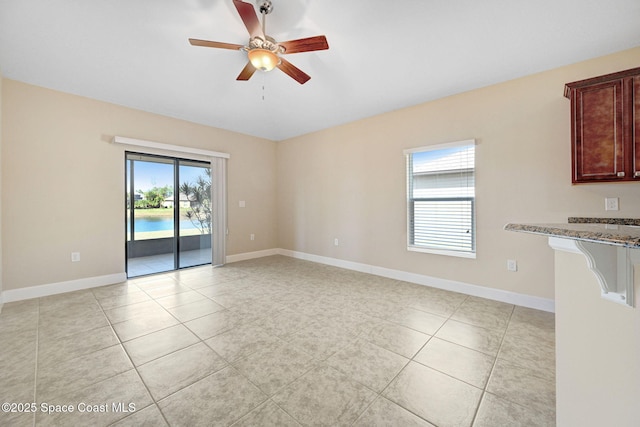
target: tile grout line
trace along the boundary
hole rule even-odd
[[[413,359],[422,351],[433,338],[442,339],[435,336],[442,327],[450,320],[456,320],[452,318],[459,309],[471,296],[467,296],[447,318],[427,341],[414,355],[401,371],[394,377],[380,393],[379,396],[385,398],[382,394],[400,374],[410,362],[414,362],[447,376],[451,378],[469,385],[480,390],[482,392],[472,420],[472,425],[475,419],[486,390],[490,378],[498,359],[498,355],[507,332],[508,327],[511,321],[516,306],[512,304],[512,306],[507,325],[502,333],[500,344],[496,353],[495,356],[491,356],[493,359],[493,364],[486,382],[483,388],[481,388],[455,377],[447,373],[426,365],[425,365]],[[487,355],[486,353],[452,342],[452,344]],[[472,326],[481,327],[464,321],[459,321],[461,323]],[[421,418],[424,419],[403,406],[399,405],[404,409]],[[448,340],[443,341],[450,342]]]
[[[198,340],[197,342],[183,348],[171,352],[144,363],[143,365],[150,363],[161,358],[178,352],[195,345],[201,343],[213,351],[204,341],[206,341],[189,328],[179,319],[157,301],[158,298],[151,296],[145,289],[138,286],[139,289],[143,292],[164,311],[178,321],[178,325],[173,325],[139,336],[128,341],[130,341],[179,325],[186,329],[195,336]],[[164,413],[139,372],[138,367],[131,358],[119,335],[114,331],[116,336],[120,342],[122,347],[130,360],[140,380],[147,390],[152,400],[165,421],[169,426],[171,425],[167,419]],[[163,400],[183,390],[204,379],[221,371],[226,368],[232,366],[229,362],[216,353],[219,356],[227,363],[227,365],[187,385],[186,385],[159,400]],[[212,300],[211,299],[185,284],[181,283],[178,278],[171,276],[167,276],[178,284],[176,285],[184,286],[200,294],[206,299]],[[199,318],[207,316],[208,314],[190,320],[195,320]],[[110,324],[111,326],[111,321],[107,318]],[[165,295],[170,296],[177,294]],[[224,310],[228,310],[226,306]]]
[[[302,425],[296,418],[271,399],[277,392],[270,396],[266,393],[256,384],[252,380],[246,376],[235,366],[234,362],[237,362],[256,353],[257,351],[252,352],[249,354],[231,361],[220,355],[212,348],[204,342],[206,340],[201,338],[185,325],[182,325],[188,330],[192,332],[195,336],[199,338],[202,343],[228,363],[223,369],[227,368],[231,368],[262,393],[266,396],[266,399],[233,422],[231,426],[235,425],[244,418],[246,417],[256,409],[270,401],[293,419],[297,424]],[[300,378],[305,375],[315,367],[315,364],[302,374],[278,389],[280,391]],[[233,312],[232,307],[226,307],[213,299],[201,293],[197,289],[189,288],[208,299],[222,306],[227,311]],[[205,339],[208,340],[226,333],[234,329],[239,325],[236,325],[228,330],[222,331],[215,335]],[[290,343],[284,339],[276,335],[272,335],[282,341],[282,345],[286,344],[289,345]],[[247,325],[258,323],[260,319],[247,323]],[[207,377],[221,371],[222,369],[205,377]],[[195,382],[185,387],[185,388],[195,384]],[[206,316],[209,314],[198,317],[199,318]],[[198,318],[190,320],[196,320]]]
[[[93,292],[91,292],[93,296],[101,310],[104,316],[108,322],[111,330],[117,339],[120,346],[124,352],[136,373],[140,381],[143,385],[147,391],[153,403],[156,407],[165,421],[169,427],[170,425],[168,421],[158,405],[157,402],[140,374],[137,367],[131,358],[119,335],[118,335],[113,327],[111,320],[106,314],[104,309],[97,298]],[[132,414],[124,417],[111,423],[110,425],[126,419],[134,415],[137,410]],[[149,406],[146,406],[140,409],[143,410]],[[126,286],[129,286],[128,282]],[[141,289],[143,292],[145,291]]]
[[[507,332],[515,311],[515,305],[513,305],[507,324],[501,338],[499,347],[497,352],[491,369],[487,378],[486,382],[484,386],[477,406],[472,419],[471,426],[475,423],[479,412],[480,406],[481,405],[485,395],[487,392],[487,388],[493,374],[498,361],[498,357],[502,348]]]
[[[414,360],[414,359],[426,346],[438,332],[452,317],[461,306],[468,300],[469,296],[467,296],[446,319],[422,346],[415,353],[402,368],[387,384],[378,394],[378,396],[362,413],[358,419],[372,406],[374,402],[380,398],[384,398],[396,404],[403,409],[423,420],[434,425],[431,421],[427,420],[409,409],[392,400],[387,398],[383,394],[389,387],[400,375],[408,365],[412,362],[420,364],[422,366],[426,366]],[[427,367],[459,381],[460,380],[445,373],[430,367]]]
[[[267,399],[235,421],[232,425],[236,424],[256,409],[264,404],[268,401],[273,403],[277,407],[294,420],[297,424],[302,425],[300,421],[296,417],[274,401],[273,397],[290,385],[294,383],[306,375],[313,370],[322,365],[335,369],[325,362],[329,359],[320,360],[313,358],[313,356],[302,350],[300,350],[310,356],[315,362],[310,365],[304,372],[276,390],[272,395],[268,395],[255,383],[236,368],[233,362],[229,361],[229,364],[244,378],[250,383],[267,396]],[[298,348],[288,340],[279,336],[273,335],[283,341],[282,345],[290,345]],[[236,360],[236,362],[250,356],[257,352],[252,352],[252,353]],[[371,390],[371,389],[367,386],[350,378],[352,380]],[[298,313],[306,315],[307,314],[300,311],[294,310]],[[295,331],[297,332],[306,328],[304,327]],[[256,323],[260,320],[257,320],[251,323]],[[354,338],[357,340],[359,335]],[[289,334],[290,335],[296,334],[295,333]],[[376,394],[375,390],[372,390]],[[373,399],[374,402],[377,399]]]
[[[298,376],[279,388],[271,395],[269,395],[260,388],[258,384],[254,383],[250,378],[245,375],[237,368],[233,362],[237,362],[251,356],[258,352],[256,351],[242,357],[238,358],[233,361],[228,361],[229,365],[240,375],[247,381],[255,387],[267,397],[265,400],[233,422],[230,427],[235,425],[250,414],[256,409],[269,401],[273,403],[277,407],[294,420],[297,424],[301,426],[303,425],[295,416],[291,414],[273,400],[273,397],[279,392],[295,382],[317,367],[322,361],[315,359],[310,355],[302,350],[299,350],[311,357],[315,361],[320,363],[312,363],[308,369]],[[279,345],[280,346],[286,345],[298,348],[285,339],[280,337],[281,336],[271,334],[265,330],[266,333],[273,336],[282,341]],[[257,323],[261,320],[259,319],[249,323]]]
[[[159,400],[163,400],[189,387],[202,380],[222,371],[227,368],[232,368],[255,386],[252,382],[236,369],[228,360],[221,356],[205,343],[205,339],[202,338],[185,325],[182,321],[169,312],[169,310],[156,301],[158,299],[150,295],[145,289],[138,286],[139,289],[143,292],[163,310],[173,317],[180,323],[177,324],[182,326],[192,333],[199,341],[181,349],[176,350],[152,360],[144,363],[146,364],[153,361],[193,346],[200,342],[226,362],[226,366],[223,367],[187,385],[186,385]],[[165,415],[158,404],[158,403],[140,374],[138,370],[138,366],[132,360],[123,342],[113,328],[113,324],[104,312],[104,309],[100,306],[103,313],[107,319],[112,330],[116,336],[120,344],[136,372],[140,380],[149,394],[153,402],[159,411],[168,426],[172,425],[168,421]],[[204,298],[215,302],[210,298],[185,284],[181,283],[178,278],[171,276],[169,278],[175,281],[178,285],[187,287],[192,291],[196,292],[203,296]],[[178,325],[173,325],[162,329],[148,333],[132,339],[137,339]],[[197,319],[209,315],[208,314],[201,316],[194,319],[190,319],[189,321]],[[266,401],[261,402],[259,406],[271,398],[268,395]],[[216,336],[228,331],[223,331],[213,336]],[[225,311],[230,309],[223,306]],[[248,413],[242,416],[248,415],[248,414]],[[259,390],[261,389],[256,386]],[[208,339],[213,337],[209,337]],[[129,417],[125,417],[124,419]]]
[[[404,364],[399,369],[398,373],[378,392],[375,390],[357,380],[346,371],[344,373],[350,380],[362,385],[367,389],[373,391],[372,399],[358,414],[353,422],[350,422],[350,424],[358,422],[367,412],[371,412],[372,405],[373,406],[382,399],[389,399],[383,395],[402,373],[412,361],[422,366],[427,366],[428,368],[459,381],[463,382],[481,390],[478,403],[475,407],[475,411],[471,420],[471,424],[478,422],[479,409],[485,396],[492,393],[487,391],[489,382],[495,375],[498,361],[498,357],[503,348],[507,349],[504,342],[509,343],[506,339],[509,329],[513,322],[517,317],[515,313],[517,306],[512,306],[508,317],[502,317],[508,319],[505,327],[502,333],[495,334],[492,340],[495,343],[491,347],[497,347],[496,353],[494,355],[452,342],[453,344],[493,357],[493,362],[490,366],[483,387],[477,387],[453,376],[445,373],[416,361],[417,355],[427,347],[429,343],[433,343],[433,339],[439,332],[443,330],[447,324],[451,322],[456,313],[460,312],[462,304],[469,300],[470,296],[466,296],[460,304],[456,305],[454,309],[447,316],[418,309],[415,310],[438,316],[443,321],[437,328],[429,329],[434,333],[428,334],[412,327],[408,327],[394,321],[388,319],[389,316],[378,318],[382,321],[389,322],[396,325],[405,327],[408,329],[422,333],[428,336],[425,342],[415,351],[411,357],[402,356],[406,359]],[[235,346],[223,350],[225,354],[233,354],[227,358],[220,356],[226,362],[226,366],[200,378],[171,393],[171,394],[161,399],[155,399],[151,393],[149,388],[143,379],[138,368],[142,368],[143,364],[139,367],[134,364],[131,356],[135,354],[132,347],[132,353],[130,355],[126,348],[124,343],[140,338],[151,335],[157,332],[165,330],[174,327],[180,327],[184,328],[194,335],[195,340],[192,344],[164,355],[155,358],[155,359],[145,362],[145,364],[150,363],[161,358],[180,351],[191,346],[198,345],[201,343],[205,344],[206,348],[217,354],[216,350],[205,342],[205,339],[196,334],[190,329],[186,325],[188,322],[207,316],[212,313],[201,315],[193,319],[190,319],[184,322],[179,319],[170,312],[170,308],[166,308],[158,302],[159,299],[176,294],[167,295],[156,298],[150,296],[145,289],[139,288],[150,300],[148,301],[153,301],[161,308],[178,322],[174,325],[163,327],[156,331],[148,332],[141,336],[129,339],[125,342],[121,340],[119,335],[115,332],[114,325],[108,317],[106,317],[106,311],[100,303],[101,300],[97,298],[97,293],[93,294],[94,300],[98,300],[98,304],[103,315],[107,319],[110,331],[117,338],[117,342],[124,351],[130,363],[132,368],[136,370],[137,377],[145,388],[153,403],[141,409],[143,410],[154,404],[164,421],[168,423],[167,419],[162,410],[160,410],[158,402],[160,402],[203,380],[212,376],[227,368],[231,368],[236,373],[250,384],[262,391],[256,384],[247,377],[236,367],[238,360],[248,357],[256,353],[256,351],[252,351],[248,354],[244,354],[244,350],[240,347],[241,351],[237,351]],[[309,305],[309,308],[300,310],[303,307],[298,307],[296,312],[310,315],[308,316],[315,317],[308,313],[314,313],[323,307],[328,303],[336,302],[341,298],[346,298],[350,296],[354,299],[366,296],[366,287],[364,287],[358,282],[344,284],[344,289],[341,291],[343,283],[338,286],[330,282],[328,288],[329,294],[315,305],[313,305],[314,299],[321,296],[321,292],[315,292],[313,286],[317,285],[315,279],[317,275],[313,272],[305,272],[302,273],[307,280],[300,280],[288,282],[281,287],[276,289],[272,289],[268,292],[258,292],[260,283],[256,280],[252,280],[254,286],[249,288],[248,290],[250,294],[254,293],[259,294],[259,298],[254,298],[257,300],[261,298],[276,299],[281,297],[286,299],[287,303],[294,303],[296,296],[299,297],[299,301],[305,305]],[[266,395],[266,397],[238,418],[231,422],[235,425],[245,418],[249,419],[253,419],[252,413],[257,413],[257,409],[262,407],[265,405],[272,405],[272,411],[276,408],[281,411],[282,411],[281,416],[285,414],[297,423],[299,422],[296,418],[275,402],[274,397],[277,396],[301,378],[306,375],[316,367],[324,365],[325,366],[331,366],[326,362],[333,356],[329,356],[309,366],[304,372],[277,389],[275,392],[268,394],[263,391],[263,396]],[[40,310],[40,300],[37,307],[38,311],[38,323],[36,326],[36,341],[35,345],[36,355],[36,363],[34,375],[34,397],[37,396],[38,374],[42,367],[38,358],[46,353],[41,353],[46,349],[39,349],[42,343],[47,344],[44,340],[39,340],[40,336],[39,326]],[[243,317],[254,310],[253,301],[250,301],[246,308],[235,304],[230,308],[222,306],[225,311],[232,312],[238,316]],[[171,277],[172,281],[186,288],[186,290],[195,292],[203,296],[202,301],[209,300],[219,303],[211,297],[200,293],[199,290],[183,284],[177,277]],[[362,339],[374,346],[382,348],[395,354],[400,354],[395,351],[388,350],[375,343],[365,339],[366,333],[360,332],[350,341],[357,342],[357,340]],[[376,292],[371,293],[376,299],[385,298],[383,291],[387,290],[385,286],[378,287],[377,286],[371,289]],[[420,416],[401,405],[398,405],[398,407],[422,420],[426,420],[425,416],[432,416],[431,413]],[[214,337],[236,330],[239,325],[235,325],[229,329],[226,329],[206,339],[209,340]],[[282,273],[276,276],[275,273],[279,273],[274,269],[270,269],[269,272],[272,273],[272,281],[277,282],[281,282]],[[495,329],[487,328],[463,321],[457,321],[466,325],[475,326],[479,328],[495,331]],[[119,420],[114,421],[114,423],[122,422],[121,421],[129,418],[134,414],[130,414]],[[216,282],[217,278],[208,276],[205,280],[213,282],[212,283]],[[382,315],[383,314],[394,310],[384,310],[384,304],[380,305]],[[280,336],[274,335],[288,345],[293,345],[288,341],[284,341]],[[327,323],[321,318],[320,318],[314,320],[323,324]],[[405,303],[399,303],[398,307],[407,307]],[[353,308],[343,307],[351,311],[359,311]],[[529,409],[525,406],[518,403],[513,403],[519,406]],[[34,416],[33,421],[33,425],[36,426],[36,417]],[[372,306],[367,308],[368,312],[377,305]],[[190,313],[186,317],[181,314],[181,318],[185,318],[191,315]],[[264,273],[264,271],[260,270],[255,273]],[[195,276],[189,276],[189,281],[191,281],[191,277],[196,277]],[[387,400],[396,404],[392,399]],[[154,286],[150,281],[149,286]],[[46,309],[46,304],[41,307]],[[219,346],[217,344],[213,343],[211,345]],[[237,300],[231,298],[232,302]],[[288,404],[287,400],[282,402]],[[297,288],[297,292],[292,287]],[[243,306],[246,302],[246,301],[242,302]],[[123,306],[131,305],[129,304],[124,304]],[[491,314],[491,310],[486,314]],[[138,330],[143,330],[147,328],[142,328]],[[243,357],[238,357],[241,353]],[[397,307],[395,311],[400,310]],[[333,368],[339,371],[341,369]],[[260,399],[257,399],[252,402],[255,402]],[[304,284],[308,282],[308,286]],[[253,288],[254,292],[250,292]],[[122,301],[126,301],[125,297]],[[201,311],[193,311],[198,313]],[[499,345],[495,345],[496,341]],[[336,353],[333,351],[332,355]],[[318,276],[318,282],[320,279]],[[240,295],[242,292],[238,292]],[[259,321],[258,319],[254,323]],[[449,342],[451,341],[445,340],[443,340]],[[235,414],[233,411],[231,414]]]

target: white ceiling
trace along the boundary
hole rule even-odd
[[[268,73],[257,72],[248,83],[234,80],[247,61],[245,52],[190,46],[188,37],[240,44],[248,43],[248,33],[230,0],[0,0],[0,69],[5,77],[70,93],[273,140],[281,140],[363,118],[640,45],[640,0],[409,0],[393,1],[371,0],[273,0],[275,10],[267,17],[267,33],[280,41],[325,34],[329,42],[330,50],[287,55],[287,59],[313,78],[302,86],[277,69]]]

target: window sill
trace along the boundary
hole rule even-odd
[[[424,248],[412,246],[408,246],[406,250],[413,252],[418,252],[449,256],[472,259],[476,259],[476,252],[467,252],[451,251],[434,249]]]

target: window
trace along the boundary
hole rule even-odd
[[[475,258],[475,139],[458,142],[406,150],[407,166],[408,250],[464,257]]]

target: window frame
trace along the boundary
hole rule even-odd
[[[428,253],[449,256],[464,258],[475,259],[477,252],[477,235],[476,228],[477,220],[476,197],[475,191],[476,186],[475,146],[477,145],[475,139],[468,139],[459,141],[412,148],[403,150],[405,157],[406,189],[407,241],[407,250],[413,252]],[[465,196],[461,197],[447,196],[428,198],[414,198],[412,193],[413,187],[412,183],[413,177],[412,158],[412,154],[432,151],[436,151],[470,145],[474,145],[474,165],[473,169],[474,183],[474,193],[473,197]],[[472,251],[460,250],[452,250],[432,248],[416,245],[411,243],[413,234],[412,226],[413,222],[412,217],[414,211],[413,207],[416,201],[425,200],[471,200]]]

